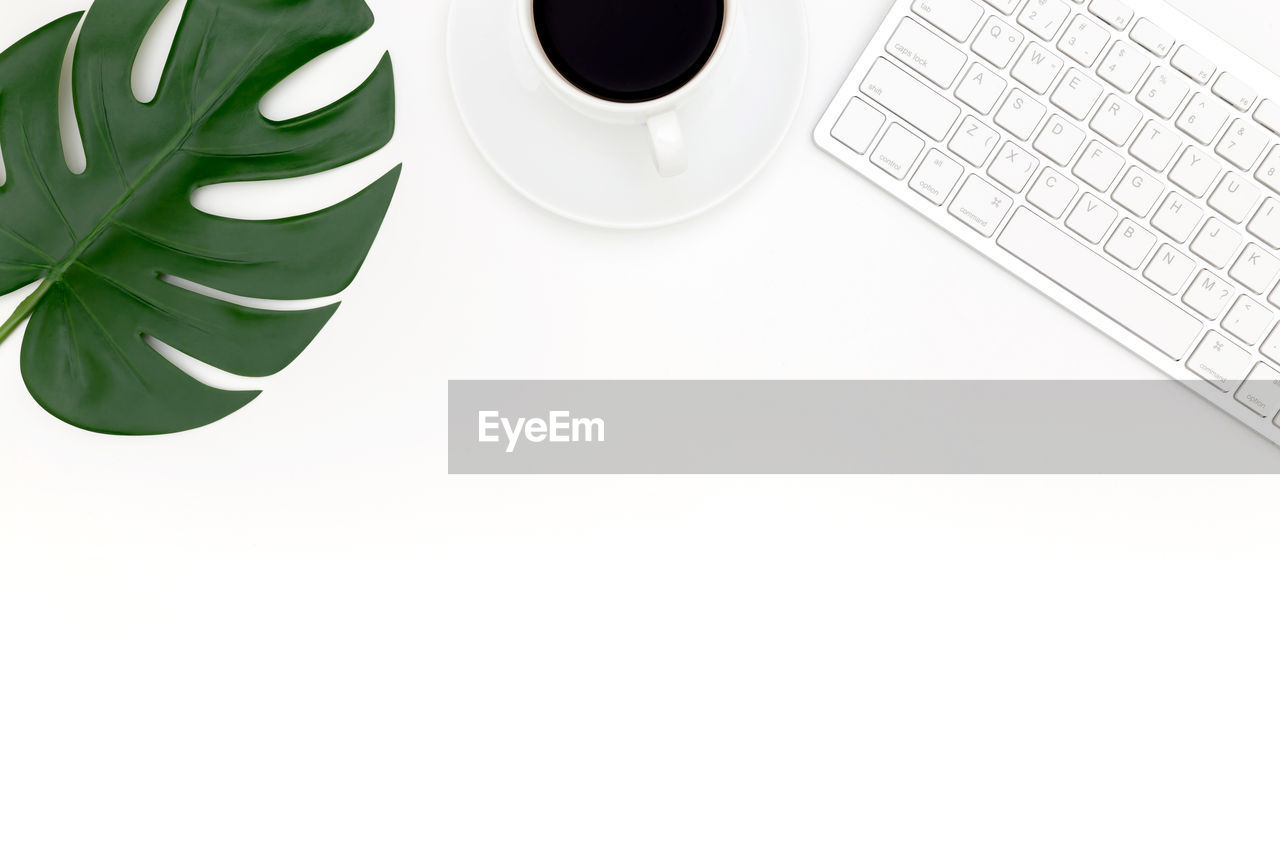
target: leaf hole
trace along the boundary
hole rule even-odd
[[[271,89],[260,102],[260,111],[266,120],[280,122],[306,115],[328,106],[358,88],[374,71],[386,52],[386,41],[378,37],[376,24],[375,28],[351,41],[323,54],[300,68]]]
[[[141,44],[132,69],[131,82],[133,94],[138,101],[145,104],[153,102],[158,92],[163,75],[170,59],[179,26],[185,12],[188,0],[169,0],[153,22]]]
[[[161,274],[161,280],[180,289],[227,303],[249,308],[279,312],[302,311],[330,306],[339,301],[340,297],[331,297],[302,300],[281,300],[245,297],[218,290],[204,285],[166,274]]]
[[[263,383],[261,378],[256,379],[242,376],[224,371],[195,358],[160,340],[144,334],[142,340],[168,362],[193,379],[215,390],[232,391],[261,391]]]
[[[192,195],[192,203],[197,209],[212,215],[249,221],[278,220],[320,211],[337,204],[360,192],[380,178],[397,162],[394,149],[390,146],[353,163],[311,175],[276,180],[223,183],[200,188]]]
[[[82,15],[69,42],[62,66],[59,88],[59,119],[61,139],[65,162],[71,172],[78,175],[85,171],[87,162],[73,95],[73,72],[74,58],[84,20]]]

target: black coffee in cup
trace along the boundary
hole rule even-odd
[[[533,0],[534,23],[544,53],[561,75],[580,90],[598,98],[619,103],[637,103],[659,99],[680,90],[696,76],[712,57],[721,38],[725,17],[725,0]]]

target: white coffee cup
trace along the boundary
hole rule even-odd
[[[689,155],[678,111],[705,82],[726,51],[736,17],[739,0],[724,0],[724,20],[719,40],[711,55],[695,76],[679,90],[653,100],[636,103],[621,103],[599,98],[580,89],[561,75],[544,50],[535,25],[534,0],[516,0],[523,39],[533,61],[544,81],[564,102],[584,115],[605,123],[647,125],[651,141],[654,164],[662,177],[675,177],[685,173],[689,164]]]

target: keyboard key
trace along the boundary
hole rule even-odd
[[[1201,332],[1202,323],[1148,287],[1025,208],[1019,208],[997,240],[999,246],[1171,358],[1180,359]]]
[[[983,13],[981,7],[969,0],[915,0],[912,6],[912,11],[948,35],[960,42],[966,42]]]
[[[1142,112],[1115,95],[1109,95],[1102,107],[1094,116],[1090,124],[1091,128],[1109,142],[1122,146],[1126,143],[1137,127],[1142,117]]]
[[[1256,243],[1249,243],[1241,254],[1229,272],[1230,277],[1255,293],[1264,294],[1270,290],[1280,277],[1280,260],[1263,250]]]
[[[999,68],[1004,68],[1010,62],[1018,47],[1022,44],[1024,37],[1017,28],[993,16],[985,22],[978,36],[974,41],[972,47],[973,52]]]
[[[1280,103],[1270,100],[1264,100],[1258,107],[1254,114],[1255,120],[1274,133],[1280,134]]]
[[[873,108],[858,98],[853,98],[832,129],[832,136],[856,153],[865,154],[885,121],[883,114]]]
[[[1078,14],[1073,20],[1058,43],[1059,49],[1066,55],[1087,68],[1092,66],[1110,40],[1110,34],[1093,19]]]
[[[1236,174],[1228,173],[1208,200],[1209,206],[1226,217],[1235,224],[1242,224],[1262,194],[1254,185]]]
[[[1012,206],[1012,200],[977,175],[970,175],[952,202],[948,210],[956,218],[986,237],[992,236]]]
[[[1082,72],[1073,68],[1064,75],[1050,99],[1053,104],[1075,119],[1082,120],[1087,116],[1102,94],[1102,87]]]
[[[1017,138],[1025,141],[1030,137],[1046,113],[1046,108],[1022,91],[1014,88],[995,117],[994,122]]]
[[[1272,137],[1259,126],[1245,119],[1237,119],[1214,150],[1239,169],[1250,170],[1272,141]]]
[[[1144,271],[1144,277],[1163,290],[1174,295],[1178,294],[1196,269],[1195,262],[1167,244],[1163,244]]]
[[[1270,189],[1276,192],[1280,192],[1280,147],[1274,147],[1259,167],[1255,175],[1258,180]]]
[[[1234,289],[1206,271],[1201,271],[1191,286],[1183,297],[1183,302],[1208,319],[1216,319],[1226,307],[1234,295]]]
[[[1004,14],[1011,14],[1013,11],[1022,0],[985,0],[986,3]]]
[[[1241,296],[1232,307],[1222,322],[1223,329],[1247,345],[1251,346],[1257,343],[1270,328],[1274,318],[1272,312],[1248,296]]]
[[[1091,0],[1088,8],[1090,12],[1115,29],[1122,30],[1127,27],[1133,16],[1133,10],[1118,0]]]
[[[1244,380],[1253,364],[1253,360],[1249,353],[1229,341],[1217,332],[1211,330],[1187,362],[1187,367],[1225,393],[1230,393],[1236,390]]]
[[[1029,0],[1018,17],[1017,22],[1037,37],[1046,41],[1052,39],[1068,16],[1069,12],[1068,6],[1060,0]]]
[[[1139,268],[1156,241],[1154,235],[1139,226],[1131,220],[1125,218],[1105,245],[1105,251],[1126,266],[1135,270]]]
[[[1073,170],[1074,175],[1096,190],[1105,191],[1109,188],[1124,166],[1125,159],[1096,141],[1091,142]]]
[[[893,123],[871,155],[871,161],[887,173],[900,180],[906,176],[925,143],[898,123]]]
[[[1260,350],[1262,354],[1278,364],[1280,364],[1280,328],[1277,328],[1263,345]]]
[[[962,177],[964,170],[962,166],[936,149],[932,149],[924,159],[912,180],[910,185],[913,190],[936,205],[941,205]]]
[[[1139,167],[1134,166],[1129,169],[1117,186],[1112,195],[1113,200],[1138,217],[1145,218],[1150,212],[1164,191],[1164,184]]]
[[[1011,142],[1005,143],[988,169],[988,175],[1014,193],[1020,193],[1027,184],[1039,165],[1039,160]]]
[[[1245,83],[1232,75],[1224,72],[1213,85],[1212,92],[1232,106],[1241,111],[1248,111],[1253,105],[1257,98],[1257,93]]]
[[[1280,410],[1280,372],[1265,364],[1259,363],[1253,369],[1236,394],[1236,399],[1259,415],[1266,419],[1273,419]]]
[[[1155,121],[1148,121],[1130,148],[1130,153],[1143,164],[1162,173],[1182,146],[1176,133],[1167,127]]]
[[[1027,196],[1028,201],[1036,207],[1055,219],[1061,217],[1076,194],[1078,187],[1074,182],[1049,167],[1043,170]]]
[[[1137,100],[1162,118],[1167,119],[1171,118],[1191,89],[1183,76],[1176,75],[1162,67],[1158,67],[1151,74],[1138,92]]]
[[[1171,192],[1165,199],[1151,221],[1154,227],[1176,242],[1181,243],[1186,242],[1203,215],[1203,210],[1176,192]]]
[[[972,117],[966,117],[949,144],[949,149],[974,166],[981,167],[993,151],[1000,137],[998,133]]]
[[[1010,73],[1012,77],[1025,85],[1037,94],[1045,94],[1063,66],[1063,61],[1039,44],[1029,43]]]
[[[1219,220],[1211,217],[1202,228],[1190,247],[1192,252],[1213,266],[1221,269],[1225,268],[1242,244],[1241,235],[1228,227]]]
[[[1075,156],[1086,136],[1076,125],[1055,115],[1049,120],[1036,138],[1032,147],[1059,165],[1065,166]]]
[[[965,65],[966,55],[911,19],[904,19],[888,42],[887,51],[942,88],[949,88]]]
[[[1117,217],[1115,210],[1089,193],[1085,193],[1077,203],[1065,222],[1066,226],[1090,242],[1096,244],[1101,242]]]
[[[1149,55],[1135,46],[1123,41],[1118,41],[1113,44],[1099,66],[1097,72],[1099,77],[1115,86],[1119,90],[1126,93],[1132,92],[1147,70],[1150,64],[1148,59]]]
[[[1280,250],[1280,204],[1273,198],[1268,197],[1264,201],[1258,211],[1250,221],[1246,229],[1273,250]]]
[[[1216,67],[1201,55],[1187,45],[1183,45],[1175,53],[1171,62],[1172,66],[1199,84],[1204,85],[1208,83],[1216,72]]]
[[[1197,198],[1203,197],[1208,191],[1221,172],[1221,166],[1205,153],[1197,149],[1188,147],[1170,172],[1171,181]]]
[[[966,73],[956,90],[956,97],[983,115],[989,114],[1006,88],[1006,81],[993,71],[980,64],[975,62]]]
[[[1174,40],[1171,35],[1146,18],[1141,18],[1134,26],[1130,34],[1131,39],[1151,52],[1158,57],[1162,58],[1166,56],[1172,48]]]
[[[1220,101],[1198,93],[1190,101],[1175,125],[1201,143],[1207,145],[1218,135],[1229,116],[1228,108]]]
[[[866,95],[937,141],[943,140],[960,115],[960,108],[885,58],[878,58],[861,85],[861,92]]]

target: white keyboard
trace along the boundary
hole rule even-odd
[[[816,129],[819,146],[1245,423],[1280,445],[1280,101],[1280,79],[1160,0],[898,0]]]

